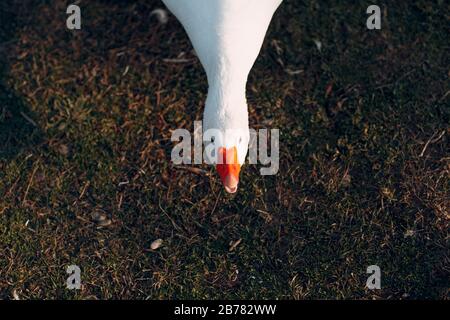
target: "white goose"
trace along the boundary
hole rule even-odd
[[[206,141],[205,144],[213,143],[216,151],[216,159],[208,159],[213,163],[217,163],[216,167],[227,192],[232,193],[236,192],[239,180],[239,173],[247,155],[250,137],[246,93],[247,77],[258,55],[272,17],[282,0],[162,0],[171,12],[177,17],[184,27],[206,73],[209,86],[204,113],[203,124],[204,132],[214,129],[220,134],[213,134],[215,141]]]

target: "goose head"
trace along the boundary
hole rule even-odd
[[[237,191],[239,180],[239,174],[248,152],[250,136],[245,89],[248,75],[259,53],[272,16],[282,0],[162,0],[173,14],[177,17],[184,27],[191,41],[199,59],[206,73],[209,88],[205,106],[203,122],[205,150],[205,160],[216,165],[217,171],[227,192],[233,193]]]
[[[203,122],[203,139],[205,146],[205,153],[208,163],[215,165],[218,174],[224,186],[225,190],[229,193],[235,193],[238,188],[240,173],[248,152],[250,136],[247,106],[245,101],[228,108],[215,99],[210,99],[211,95],[209,95],[206,104]]]

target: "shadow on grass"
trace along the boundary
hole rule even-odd
[[[11,54],[10,46],[16,41],[15,32],[21,25],[21,16],[24,10],[28,10],[34,6],[21,4],[20,5],[22,9],[19,9],[17,1],[9,0],[0,2],[0,19],[1,23],[0,36],[0,159],[12,159],[23,150],[38,144],[42,137],[42,133],[37,124],[33,119],[35,118],[25,100],[16,94],[14,90],[8,85],[8,64]]]

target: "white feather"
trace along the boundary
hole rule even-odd
[[[237,146],[239,162],[243,164],[248,150],[249,129],[246,96],[246,84],[248,75],[260,51],[264,38],[273,15],[282,0],[162,0],[171,12],[177,17],[184,27],[205,70],[209,86],[204,115],[204,129],[219,129],[224,135],[222,143],[224,147]],[[245,133],[225,134],[226,129],[238,129]],[[243,139],[243,143],[238,142]]]

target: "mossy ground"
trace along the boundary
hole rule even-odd
[[[276,176],[259,176],[259,166],[247,165],[242,172],[240,189],[236,196],[226,196],[212,167],[198,166],[202,171],[194,172],[175,167],[170,163],[171,131],[178,128],[193,129],[193,121],[201,119],[207,85],[203,71],[183,30],[173,16],[165,26],[149,14],[164,5],[158,1],[82,1],[83,29],[75,32],[65,29],[67,1],[2,0],[0,8],[0,298],[65,298],[175,299],[186,298],[356,299],[447,298],[449,291],[449,114],[448,5],[443,1],[393,1],[380,5],[383,11],[382,30],[366,30],[368,1],[308,1],[286,0],[276,14],[261,53],[249,78],[248,96],[252,128],[281,128],[281,150],[280,171]],[[82,268],[82,291],[67,291],[65,268],[74,263]],[[377,264],[382,270],[382,290],[365,290],[367,266]],[[101,228],[91,218],[98,211],[113,222]],[[164,245],[156,251],[149,250],[151,242],[161,237]],[[241,239],[240,244],[230,252],[230,243]],[[183,57],[182,64],[169,59]]]

